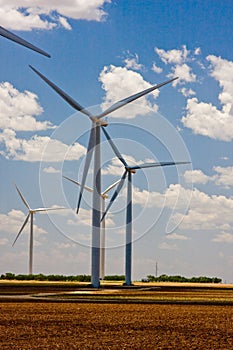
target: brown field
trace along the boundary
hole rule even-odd
[[[60,349],[67,350],[72,349],[128,349],[135,350],[139,349],[216,350],[233,350],[233,286],[217,285],[203,285],[167,284],[139,285],[132,288],[123,288],[118,285],[107,285],[98,290],[91,288],[84,284],[60,283],[38,283],[6,282],[0,284],[0,350],[33,350]]]
[[[46,303],[16,303],[1,303],[0,338],[0,345],[1,349],[19,350],[34,349],[114,349],[172,349],[229,350],[233,349],[233,306],[181,305],[132,304]]]

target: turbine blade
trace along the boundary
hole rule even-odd
[[[38,208],[33,210],[33,212],[36,212],[34,213],[39,212],[43,212],[55,210],[59,210],[63,209],[61,210],[68,209],[64,207],[57,207],[51,208],[51,207],[49,208]]]
[[[144,168],[157,167],[170,166],[182,164],[190,164],[190,162],[158,162],[154,163],[144,163],[139,165],[128,167],[131,169],[140,169]]]
[[[50,58],[51,56],[46,52],[37,47],[30,43],[18,36],[12,33],[4,28],[0,26],[0,35],[23,46],[24,46],[45,56]]]
[[[27,223],[29,219],[30,215],[30,213],[29,213],[26,218],[21,228],[14,241],[12,245],[13,247],[14,245],[18,239],[20,235]]]
[[[62,177],[77,185],[81,187],[81,183],[80,183],[77,181],[70,178],[66,176],[64,176]],[[93,189],[87,186],[84,186],[84,190],[85,189],[90,192],[92,193],[93,191]]]
[[[131,102],[132,102],[137,99],[169,83],[179,78],[177,77],[174,78],[169,80],[151,87],[147,89],[135,94],[128,97],[115,103],[110,107],[99,115],[96,117],[99,119],[109,114],[118,109]]]
[[[95,127],[93,123],[89,139],[89,143],[88,145],[86,157],[85,161],[83,174],[79,196],[78,202],[77,205],[77,209],[76,213],[78,214],[80,206],[84,188],[87,176],[91,161],[95,145],[96,141],[96,138]]]
[[[124,171],[126,172],[124,172],[122,177],[121,178],[115,191],[112,196],[108,205],[101,219],[101,223],[103,221],[107,213],[115,200],[120,192],[124,184],[126,178],[127,172],[127,170]]]
[[[19,189],[15,183],[15,186],[18,193],[26,207],[30,210],[30,207],[23,195]]]
[[[117,157],[122,163],[126,168],[128,166],[125,160],[120,153],[110,136],[107,132],[104,127],[101,127],[110,145],[113,150],[113,151]]]
[[[79,111],[86,115],[92,120],[93,120],[93,116],[84,108],[71,97],[62,90],[52,82],[48,79],[42,74],[40,72],[30,65],[29,66],[37,75],[41,77],[42,81],[43,80],[55,91],[71,106],[78,111]]]
[[[119,180],[115,182],[111,185],[103,192],[102,191],[102,195],[105,195],[106,194],[120,182],[121,181],[119,178]]]

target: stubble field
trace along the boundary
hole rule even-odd
[[[43,302],[36,297],[34,302],[29,300],[25,302],[21,301],[8,302],[0,301],[0,349],[7,350],[62,349],[66,350],[73,349],[158,349],[233,350],[233,307],[231,303],[218,305],[184,304],[131,303],[124,302],[120,303],[107,302],[103,303],[90,301],[82,302],[76,302],[65,299],[63,302],[49,299]],[[181,290],[171,293],[183,294]]]

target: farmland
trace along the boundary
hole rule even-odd
[[[76,286],[76,293],[70,293],[73,285],[65,285],[49,284],[39,284],[36,288],[35,284],[27,284],[26,287],[16,283],[14,288],[9,283],[3,293],[3,285],[0,285],[1,294],[12,292],[6,300],[0,297],[1,318],[0,323],[0,343],[1,349],[12,349],[16,350],[29,349],[165,349],[233,349],[233,323],[232,288],[214,287],[173,286],[164,285],[159,288],[155,286],[140,286],[134,289],[123,289],[116,286],[98,291],[89,289],[85,286]],[[27,299],[22,298],[22,291],[37,293],[35,297]],[[41,301],[41,292],[52,292],[45,301]],[[15,288],[20,291],[18,300],[16,297]],[[58,297],[53,293],[59,291]]]

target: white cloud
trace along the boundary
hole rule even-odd
[[[9,0],[0,2],[0,21],[2,26],[12,30],[23,30],[28,31],[34,29],[44,29],[48,30],[56,27],[61,26],[69,30],[71,27],[67,20],[67,18],[78,20],[87,20],[100,21],[104,20],[106,13],[103,9],[104,5],[111,2],[111,0],[90,0],[86,1],[82,0],[59,0],[61,1],[53,0],[48,1],[44,0],[37,0],[30,2],[27,0]]]
[[[0,246],[3,246],[8,244],[9,242],[10,241],[6,238],[0,238]]]
[[[218,108],[210,103],[199,102],[197,98],[192,98],[187,100],[186,111],[187,109],[187,114],[181,120],[184,126],[188,128],[192,129],[194,134],[198,134],[209,137],[215,139],[226,141],[231,141],[233,138],[233,116],[226,111],[217,109]]]
[[[185,63],[181,65],[178,65],[172,68],[172,73],[169,74],[168,77],[173,78],[177,77],[180,78],[176,80],[172,83],[174,87],[175,86],[178,84],[182,84],[194,82],[196,81],[196,76],[195,74],[191,72],[191,67]]]
[[[182,213],[176,212],[173,218],[174,222],[179,222],[182,220],[180,227],[181,229],[198,230],[212,230],[219,229],[228,231],[232,229],[233,225],[233,218],[232,214],[233,206],[233,198],[220,195],[209,195],[196,189],[195,188],[192,192],[191,200],[188,211],[185,215]],[[190,190],[185,190],[186,194],[187,195]],[[177,192],[178,190],[180,185],[177,185]]]
[[[222,91],[219,95],[219,99],[223,105],[227,105],[225,107],[225,109],[229,103],[231,107],[232,106],[233,100],[233,79],[232,74],[233,66],[233,62],[220,58],[222,57],[217,57],[213,55],[209,55],[208,57],[207,55],[207,61],[209,61],[211,65],[211,75],[219,84],[222,89]]]
[[[141,64],[139,64],[139,58],[137,54],[134,55],[130,54],[129,53],[129,57],[127,57],[124,61],[125,65],[127,69],[137,70],[139,71],[143,69],[143,65]]]
[[[29,91],[20,92],[15,88],[8,82],[4,82],[0,84],[0,129],[11,129],[17,131],[34,131],[45,130],[50,129],[55,127],[48,121],[41,122],[36,120],[34,116],[38,116],[42,114],[43,108],[39,104],[37,95]]]
[[[221,243],[233,243],[233,234],[226,232],[222,232],[215,236],[212,241],[214,242]]]
[[[222,108],[218,108],[210,103],[202,102],[195,98],[188,99],[186,107],[187,113],[182,119],[182,123],[196,134],[207,136],[211,138],[226,141],[233,141],[233,78],[232,76],[233,62],[211,55],[206,58],[210,62],[211,68],[211,75],[219,84],[222,89],[218,96],[219,100],[222,104]]]
[[[68,219],[67,224],[73,226],[82,225],[92,227],[92,212],[93,211],[81,208],[79,210],[79,214],[74,216],[73,214],[72,217],[73,218]],[[115,225],[114,222],[111,217],[111,213],[107,213],[109,214],[106,216],[105,223],[106,227],[111,227]],[[69,211],[68,211],[65,213],[69,215]]]
[[[217,174],[217,175],[214,176],[214,179],[216,184],[221,186],[228,187],[233,186],[233,167],[223,167],[217,166],[213,168]]]
[[[184,174],[184,178],[186,182],[186,183],[201,184],[206,184],[210,179],[210,177],[206,175],[200,170],[186,170]]]
[[[35,135],[29,140],[17,138],[16,134],[13,130],[5,129],[0,135],[0,143],[5,144],[5,149],[0,152],[5,158],[9,159],[20,160],[30,162],[36,162],[40,161],[47,162],[59,162],[65,160],[77,160],[84,155],[86,151],[85,147],[77,143],[76,143],[71,146],[65,144],[58,140],[45,136],[44,137]]]
[[[152,71],[153,71],[158,74],[162,73],[163,69],[160,67],[158,67],[154,62],[152,66]]]
[[[195,55],[200,55],[201,53],[201,48],[199,47],[195,49],[194,54]]]
[[[170,244],[166,242],[163,242],[159,244],[159,249],[166,250],[175,250],[177,249],[177,245],[175,244]]]
[[[175,233],[172,233],[166,236],[167,239],[174,240],[188,240],[191,239],[186,236],[181,234],[178,234],[174,232]]]
[[[162,61],[163,63],[173,65],[172,68],[172,72],[167,76],[171,78],[179,77],[179,79],[175,80],[172,84],[174,87],[178,84],[190,83],[196,81],[196,75],[191,71],[191,67],[186,64],[190,60],[189,55],[190,57],[190,51],[188,50],[187,49],[185,45],[183,45],[181,50],[175,49],[166,51],[162,49],[156,48],[155,47],[155,51],[158,55]]]
[[[105,90],[106,94],[104,101],[101,106],[103,110],[109,107],[114,103],[129,96],[146,89],[151,87],[152,85],[144,80],[142,76],[137,72],[129,70],[125,67],[117,67],[113,65],[108,66],[110,67],[105,67],[100,74],[99,80],[102,84],[102,88]],[[142,114],[142,110],[138,108],[139,104],[142,108],[146,108],[143,113],[149,113],[148,109],[156,111],[158,110],[158,106],[154,102],[150,102],[146,97],[142,97],[137,100],[111,114],[110,113],[111,117],[124,117],[130,119],[136,117],[139,113]],[[150,94],[150,99],[152,95],[154,100],[158,95],[160,91],[156,90]]]
[[[183,230],[221,230],[230,231],[233,227],[233,218],[232,214],[233,210],[233,198],[220,195],[209,195],[194,188],[194,190],[186,189],[179,184],[171,184],[163,193],[155,192],[149,192],[145,190],[142,191],[137,188],[133,187],[133,203],[138,204],[145,208],[157,207],[162,208],[168,208],[175,211],[172,218],[172,222],[176,225],[179,222],[179,228]]]
[[[183,45],[181,50],[175,49],[170,50],[166,51],[162,49],[156,48],[155,47],[155,51],[163,62],[166,64],[173,64],[180,65],[185,62],[186,62],[188,56],[190,52],[191,51],[188,51],[185,45]]]
[[[233,185],[233,167],[230,166],[228,167],[215,166],[213,169],[215,171],[215,175],[209,176],[205,174],[200,170],[189,170],[184,173],[184,176],[186,183],[202,184],[206,184],[209,181],[214,182],[216,185],[221,186],[228,188]]]
[[[12,209],[11,211],[6,214],[0,214],[1,230],[2,231],[8,233],[17,235],[23,223],[26,218],[26,214],[19,210]],[[34,230],[36,234],[45,234],[46,232],[44,229],[39,227],[34,223]],[[28,230],[28,224],[23,231]]]
[[[57,169],[51,166],[45,168],[43,168],[43,172],[51,174],[60,173],[60,170]]]
[[[196,94],[192,89],[188,89],[184,87],[178,90],[182,93],[182,95],[185,97],[190,97],[194,95],[196,95]]]

